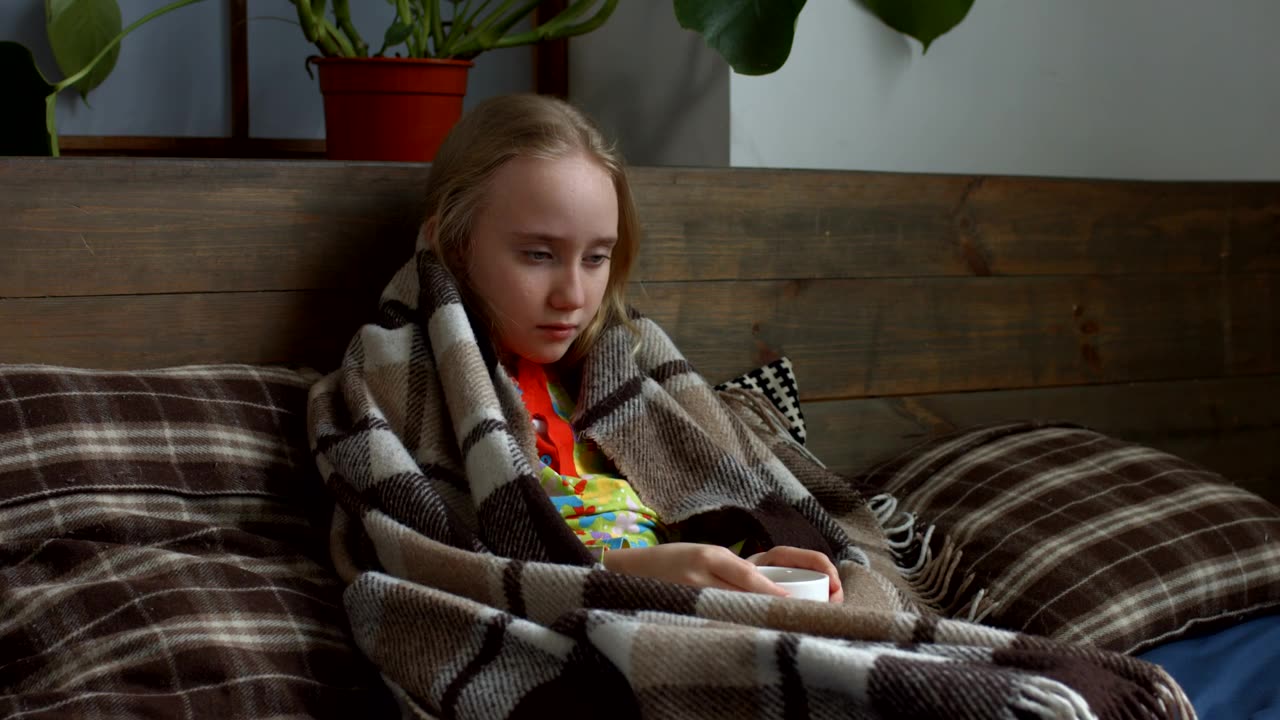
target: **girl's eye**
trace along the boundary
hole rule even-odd
[[[587,257],[586,259],[587,265],[596,266],[602,265],[610,259],[610,256],[605,254],[595,254]]]
[[[541,251],[524,251],[525,257],[530,260],[539,262],[549,260],[553,257],[549,252]]]

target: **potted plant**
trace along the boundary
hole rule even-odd
[[[307,62],[318,66],[320,87],[324,100],[327,157],[340,160],[393,160],[430,161],[444,138],[460,116],[471,59],[485,51],[580,35],[601,26],[612,13],[619,0],[573,0],[555,15],[526,30],[522,25],[541,4],[535,0],[467,1],[451,0],[391,0],[394,14],[375,52],[350,21],[349,0],[333,0],[327,14],[325,0],[291,0],[296,7],[299,24],[305,36],[322,54]]]
[[[511,47],[591,32],[607,20],[619,0],[568,0],[560,12],[531,29],[519,29],[542,2],[529,0],[388,0],[395,12],[376,52],[369,54],[369,46],[351,24],[348,1],[293,0],[303,33],[321,52],[312,62],[319,67],[326,100],[326,129],[331,158],[385,159],[382,151],[348,151],[342,132],[385,108],[371,91],[386,87],[399,88],[408,66],[433,66],[432,74],[453,77],[445,82],[450,108],[443,112],[391,110],[391,119],[410,119],[411,131],[355,130],[356,139],[403,143],[416,135],[413,159],[427,159],[434,154],[433,138],[448,132],[460,113],[466,72],[475,56],[489,49]],[[86,93],[109,74],[120,40],[138,26],[166,12],[201,0],[176,0],[122,29],[116,0],[45,0],[50,44],[67,79],[51,85],[35,65],[29,50],[16,42],[0,42],[0,95],[11,101],[7,112],[0,114],[0,154],[58,154],[54,104],[58,92],[73,86]],[[796,22],[806,0],[671,0],[679,24],[698,33],[740,74],[765,75],[781,67],[790,53]],[[894,29],[919,40],[925,47],[965,18],[974,0],[859,0],[870,11]],[[350,79],[349,67],[390,67],[389,80]],[[330,109],[330,95],[346,95],[343,109]]]

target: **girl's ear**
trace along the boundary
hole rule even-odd
[[[437,257],[441,257],[439,242],[439,228],[438,215],[433,215],[422,223],[419,231],[418,244],[423,247],[430,249]]]

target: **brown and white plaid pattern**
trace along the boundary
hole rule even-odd
[[[763,546],[782,543],[819,548],[836,557],[846,587],[846,604],[834,605],[694,588],[610,573],[592,561],[553,507],[534,475],[534,438],[515,386],[474,331],[450,277],[423,249],[384,292],[379,322],[363,327],[350,344],[343,367],[312,388],[311,434],[319,467],[339,502],[332,538],[335,564],[350,584],[344,599],[356,639],[412,715],[423,717],[542,717],[588,707],[622,717],[1194,717],[1180,689],[1159,669],[1123,656],[1061,645],[938,617],[924,610],[895,565],[882,529],[861,496],[774,434],[764,441],[755,433],[782,424],[763,399],[722,402],[655,325],[637,316],[638,341],[622,326],[607,331],[582,368],[575,427],[603,448],[651,506],[689,541],[735,536]],[[766,445],[792,448],[785,463]]]
[[[1158,450],[1127,443],[1076,426],[1008,423],[953,434],[907,452],[858,478],[868,492],[883,492],[897,499],[881,509],[913,526],[917,542],[933,527],[928,542],[931,561],[945,567],[931,591],[949,615],[1074,643],[1086,643],[1130,654],[1182,635],[1280,608],[1280,511],[1261,497],[1226,483],[1221,476]]]
[[[0,718],[346,718],[389,703],[385,689],[351,642],[340,603],[341,588],[324,555],[324,535],[312,521],[315,474],[305,450],[305,395],[313,376],[280,369],[228,365],[131,372],[102,372],[43,366],[0,366]]]

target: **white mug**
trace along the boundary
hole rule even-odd
[[[787,591],[792,598],[804,599],[825,602],[829,601],[829,588],[830,580],[827,574],[805,569],[773,566],[761,566],[756,569],[767,578]]]

